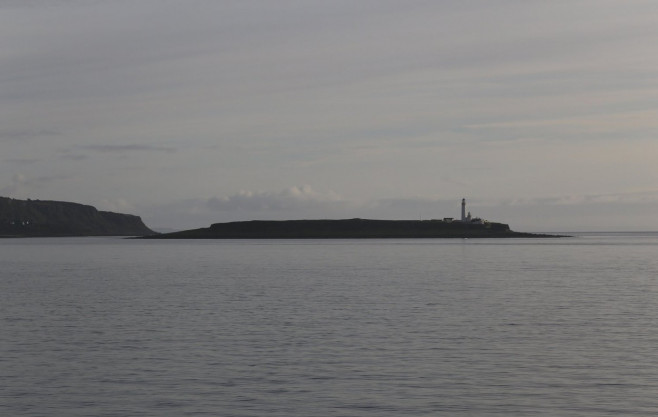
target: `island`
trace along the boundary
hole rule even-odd
[[[242,221],[213,224],[209,227],[142,237],[146,239],[350,239],[429,238],[524,238],[559,237],[554,235],[526,233],[512,231],[507,224],[491,222],[476,223],[456,221],[450,219],[438,220],[379,220],[354,218],[338,220],[262,220]]]
[[[22,200],[4,197],[0,197],[0,237],[57,237],[80,236],[137,236],[152,235],[156,233],[150,229],[144,224],[139,216],[98,210],[92,206],[77,203],[60,201]]]
[[[379,239],[402,238],[535,238],[564,237],[556,235],[513,232],[507,224],[487,221],[471,215],[466,209],[466,199],[461,199],[461,219],[448,218],[428,220],[378,220],[357,218],[337,220],[254,220],[213,224],[209,227],[143,237],[149,239]]]

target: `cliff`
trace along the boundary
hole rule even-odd
[[[151,236],[147,238],[170,239],[295,239],[314,238],[318,239],[329,238],[496,238],[519,237],[552,237],[554,236],[523,233],[511,231],[507,224],[497,223],[475,224],[467,224],[459,222],[447,222],[440,220],[383,220],[348,219],[344,220],[298,220],[276,221],[248,221],[212,224],[209,228],[197,229]]]
[[[0,197],[0,237],[39,237],[62,236],[140,236],[156,234],[146,226],[138,216],[104,211],[98,211],[95,207],[69,202],[32,200],[18,200],[4,197]]]

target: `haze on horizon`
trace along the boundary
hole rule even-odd
[[[658,53],[658,2],[646,0],[515,1],[334,0],[224,1],[198,0],[82,1],[78,0],[0,0],[0,196],[75,201],[107,210],[139,214],[149,227],[196,228],[215,222],[256,219],[329,218],[383,218],[396,219],[458,217],[461,198],[465,197],[474,215],[507,223],[519,231],[628,230],[658,230]]]

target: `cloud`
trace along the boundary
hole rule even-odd
[[[648,110],[619,112],[613,113],[605,113],[583,117],[565,117],[550,119],[531,119],[516,121],[512,121],[496,122],[470,125],[465,127],[472,129],[477,129],[490,131],[494,129],[522,129],[533,128],[538,129],[561,128],[563,132],[568,130],[580,133],[594,133],[599,135],[595,138],[600,138],[600,134],[604,133],[613,132],[623,129],[626,133],[638,131],[646,131],[650,129],[656,129],[658,126],[656,119],[658,115],[658,109],[646,109]]]
[[[40,159],[34,158],[9,158],[11,159],[6,159],[5,162],[18,164],[23,165],[33,164],[41,161]]]
[[[93,204],[98,210],[108,211],[115,212],[128,213],[134,210],[135,206],[126,200],[121,198],[115,199],[103,199]]]
[[[105,153],[118,153],[122,154],[136,152],[164,152],[169,153],[176,152],[177,148],[155,145],[127,144],[129,145],[80,145],[76,148]]]
[[[210,224],[220,222],[252,220],[259,218],[276,219],[322,218],[335,218],[356,217],[354,209],[357,205],[343,198],[332,192],[321,193],[307,186],[293,186],[277,192],[265,192],[242,191],[228,196],[205,199],[183,199],[162,204],[139,206],[139,213],[148,225],[160,229],[172,228],[179,230],[202,227],[206,227]]]
[[[18,193],[19,188],[27,183],[27,178],[22,174],[14,174],[12,177],[9,185],[1,189],[0,190],[0,194],[12,196]]]
[[[95,1],[91,0],[87,1],[73,0],[50,0],[46,2],[39,0],[3,0],[0,4],[0,8],[8,8],[10,9],[15,8],[19,9],[48,8],[63,6],[72,6],[70,5],[81,6],[99,1],[97,0]]]
[[[65,160],[78,161],[87,159],[89,157],[86,155],[80,154],[76,154],[66,153],[62,155],[61,154],[60,158]]]
[[[56,130],[44,129],[11,129],[9,130],[0,130],[0,142],[17,141],[22,141],[53,136],[58,136],[62,134],[62,132]]]
[[[253,212],[272,211],[279,211],[297,209],[303,209],[316,208],[329,205],[334,206],[346,203],[341,197],[332,192],[324,194],[314,191],[310,186],[306,185],[301,187],[295,186],[291,187],[279,192],[261,192],[241,191],[238,193],[227,197],[213,198],[208,200],[208,207],[216,211],[249,211]]]
[[[7,196],[20,197],[18,198],[24,197],[35,190],[39,190],[43,189],[51,183],[55,181],[68,178],[66,176],[58,175],[47,176],[29,177],[21,173],[18,173],[13,175],[8,185],[0,189],[0,195]]]
[[[227,197],[215,198],[208,200],[207,205],[212,211],[223,214],[238,213],[242,215],[241,219],[248,220],[249,216],[266,214],[271,217],[302,218],[322,218],[326,217],[339,218],[352,218],[357,217],[387,219],[404,219],[457,217],[461,198],[449,199],[437,199],[420,197],[404,198],[372,199],[361,200],[344,198],[332,192],[324,193],[317,192],[309,186],[291,187],[279,192],[255,192],[243,191]]]
[[[502,202],[503,206],[562,206],[620,204],[658,203],[658,189],[648,189],[635,191],[615,193],[586,194],[576,195],[569,195],[535,198],[507,200]],[[484,204],[499,204],[496,202],[490,202]]]

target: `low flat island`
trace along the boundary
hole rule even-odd
[[[373,220],[356,218],[340,220],[285,220],[281,221],[265,220],[255,220],[213,224],[209,227],[142,237],[146,239],[334,239],[389,238],[536,238],[561,237],[556,235],[525,233],[512,231],[507,224],[491,222],[480,224],[465,223],[458,221],[430,220]]]

